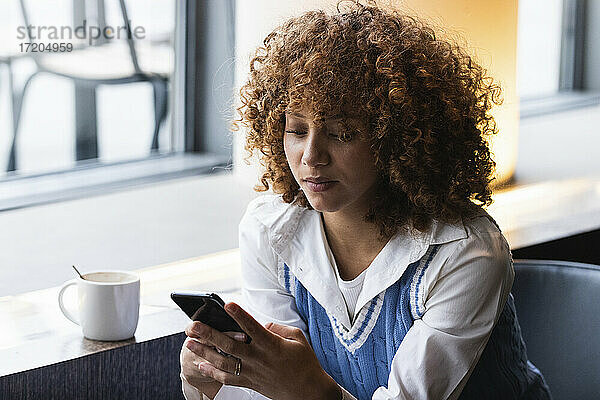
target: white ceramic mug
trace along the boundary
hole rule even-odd
[[[138,325],[140,298],[140,281],[138,276],[130,272],[118,271],[98,271],[84,274],[83,279],[79,277],[64,284],[59,293],[58,300],[60,309],[68,319],[82,327],[83,335],[88,339],[108,341],[117,341],[132,338]],[[63,296],[66,289],[73,285],[77,285],[78,293],[78,311],[77,316],[70,312],[63,303]]]

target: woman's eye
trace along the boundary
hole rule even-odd
[[[284,132],[296,135],[303,135],[307,133],[305,131],[293,130],[287,130]]]
[[[352,139],[352,135],[350,134],[344,134],[340,135],[336,133],[331,133],[327,135],[329,136],[328,137],[333,140],[338,140],[342,142],[348,142]],[[307,134],[307,131],[294,129],[288,129],[284,132],[296,136],[303,136]]]
[[[352,140],[353,136],[352,134],[345,133],[340,135],[338,134],[330,134],[330,137],[333,139],[338,140],[341,142],[349,142]]]

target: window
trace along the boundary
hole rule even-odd
[[[145,0],[0,0],[0,103],[0,210],[92,193],[81,188],[123,186],[124,180],[129,183],[209,171],[216,165],[226,165],[231,157],[227,136],[233,75],[233,0],[204,2],[169,0],[153,0],[151,8]],[[43,183],[52,180],[51,186]]]
[[[521,118],[556,112],[600,103],[599,88],[595,72],[600,66],[599,60],[600,52],[597,43],[598,32],[595,21],[600,17],[600,3],[581,0],[519,0],[518,60],[518,88],[521,100]]]
[[[553,95],[557,93],[559,88],[561,29],[562,11],[562,0],[519,0],[518,35],[518,85],[520,96],[523,99]]]

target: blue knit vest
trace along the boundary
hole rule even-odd
[[[370,301],[358,314],[350,330],[346,330],[334,317],[329,315],[291,272],[287,264],[283,264],[283,283],[287,292],[293,295],[300,315],[307,325],[310,343],[323,369],[338,383],[360,400],[370,399],[377,388],[381,386],[387,387],[392,360],[403,339],[415,320],[423,315],[416,300],[424,273],[439,246],[431,246],[422,259],[410,264],[399,280]],[[525,347],[517,320],[512,294],[508,300],[479,361],[462,392],[460,399],[541,399],[551,399],[550,394],[540,373],[527,359]]]

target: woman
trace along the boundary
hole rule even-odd
[[[225,335],[197,322],[189,325],[181,355],[183,387],[187,398],[244,399],[268,398],[277,399],[546,399],[551,397],[539,371],[528,361],[510,293],[514,272],[507,242],[491,217],[480,207],[491,204],[490,182],[494,167],[485,138],[496,131],[490,108],[500,102],[500,89],[461,48],[436,38],[434,31],[416,19],[353,3],[350,8],[332,15],[317,10],[292,19],[269,34],[251,62],[249,82],[242,88],[241,122],[249,128],[246,147],[250,154],[259,149],[265,169],[259,190],[273,189],[276,194],[260,197],[251,203],[240,225],[244,309],[231,302],[225,308],[253,340],[247,345],[244,335]]]

